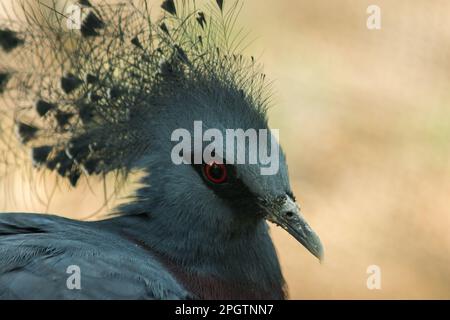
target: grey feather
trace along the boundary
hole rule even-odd
[[[149,252],[119,235],[105,231],[100,223],[79,222],[51,216],[18,214],[0,214],[0,299],[182,299],[189,298],[188,294],[156,260]],[[66,269],[73,265],[79,266],[81,273],[81,290],[69,289],[66,283],[69,276]]]

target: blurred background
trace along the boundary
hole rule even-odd
[[[325,261],[321,264],[285,232],[275,227],[272,231],[292,299],[450,299],[450,2],[443,0],[371,0],[281,0],[273,1],[245,0],[239,24],[251,32],[252,45],[245,52],[255,55],[264,65],[266,73],[274,80],[275,98],[269,116],[272,128],[280,129],[280,140],[287,154],[292,185],[305,216],[320,236],[325,248]],[[26,193],[18,201],[8,202],[2,210],[51,212],[77,218],[87,218],[104,203],[103,190],[109,186],[97,181],[73,191],[64,186],[56,188],[50,204],[31,201]],[[366,12],[369,5],[378,5],[381,9],[381,30],[368,30],[365,23],[369,16]],[[369,290],[366,285],[370,264],[381,267],[381,290]],[[28,182],[19,173],[15,187],[20,192]],[[1,0],[0,12],[8,7],[7,0]],[[86,212],[84,217],[70,216],[74,212]],[[1,192],[0,204],[6,201],[7,193]],[[160,1],[151,1],[158,13]]]

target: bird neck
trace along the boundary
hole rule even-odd
[[[251,225],[246,225],[244,229],[234,233],[225,233],[210,227],[206,228],[200,223],[185,224],[181,227],[170,224],[170,219],[163,219],[156,213],[151,215],[144,214],[133,216],[127,216],[111,220],[109,224],[115,225],[122,236],[146,249],[162,263],[184,286],[199,298],[222,299],[240,298],[247,299],[281,299],[285,298],[284,287],[284,282],[276,253],[265,222],[261,220]]]

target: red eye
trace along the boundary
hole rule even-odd
[[[210,164],[205,164],[203,168],[204,176],[211,182],[215,184],[221,184],[226,182],[228,177],[227,170],[226,166],[224,164],[212,163]]]

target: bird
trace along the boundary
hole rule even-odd
[[[81,180],[112,174],[125,182],[133,171],[143,172],[137,191],[110,212],[107,218],[94,221],[75,220],[45,213],[0,213],[0,299],[149,299],[153,300],[230,299],[282,300],[288,298],[287,287],[269,228],[270,222],[284,229],[317,258],[323,259],[323,247],[318,236],[306,222],[290,186],[285,154],[277,141],[274,150],[278,150],[279,167],[275,174],[261,175],[262,163],[228,163],[227,155],[215,149],[211,154],[224,159],[214,162],[190,161],[204,146],[181,152],[183,163],[175,165],[171,156],[176,142],[170,139],[174,131],[182,127],[194,136],[193,122],[201,120],[203,128],[213,128],[224,135],[230,129],[270,130],[267,115],[270,102],[270,85],[255,58],[243,55],[242,44],[246,38],[235,23],[243,3],[212,0],[200,8],[194,1],[162,0],[160,18],[152,18],[147,0],[139,7],[131,1],[117,4],[81,0],[76,3],[81,13],[70,30],[64,22],[68,15],[52,6],[47,15],[23,6],[27,23],[19,24],[9,20],[0,24],[0,53],[4,58],[0,65],[1,119],[10,119],[14,130],[1,129],[2,156],[15,160],[19,151],[11,147],[14,140],[21,146],[36,171],[53,173],[76,189]],[[80,279],[71,283],[77,271]]]

